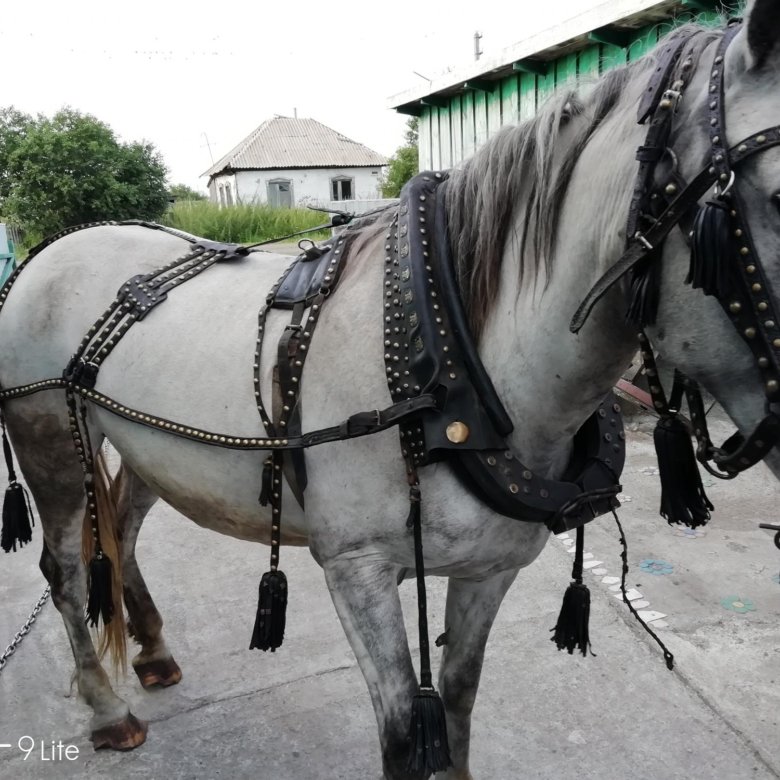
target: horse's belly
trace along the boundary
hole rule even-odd
[[[97,423],[130,468],[161,498],[179,512],[202,527],[244,540],[270,543],[271,518],[270,507],[262,507],[258,501],[263,463],[268,454],[264,452],[241,452],[213,447],[178,438],[165,433],[147,429],[103,411],[95,413]],[[283,490],[282,544],[307,545],[307,531],[303,512],[289,491]]]

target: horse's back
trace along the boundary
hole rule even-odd
[[[10,291],[0,314],[0,385],[7,387],[59,376],[90,327],[113,302],[121,285],[131,277],[157,269],[188,253],[192,246],[191,242],[172,234],[139,226],[97,226],[64,236],[46,247],[28,261]],[[211,268],[170,293],[169,298],[146,318],[132,327],[106,363],[106,369],[118,362],[128,346],[140,341],[146,353],[150,342],[159,344],[167,339],[174,354],[190,352],[187,337],[204,320],[211,324],[211,341],[221,342],[219,334],[227,326],[222,321],[246,299],[253,299],[254,316],[273,282],[290,259],[270,255],[258,255]],[[153,354],[160,354],[165,350],[155,349]]]

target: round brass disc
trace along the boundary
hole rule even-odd
[[[465,442],[468,438],[470,432],[468,426],[462,422],[458,421],[454,421],[447,426],[446,431],[446,435],[449,441],[457,444]]]

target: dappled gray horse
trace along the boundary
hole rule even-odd
[[[729,47],[721,46],[723,31],[684,28],[679,49],[666,56],[663,41],[653,55],[607,74],[582,94],[559,94],[530,123],[502,129],[469,161],[450,174],[443,202],[460,290],[484,366],[515,427],[507,441],[529,472],[559,481],[571,459],[573,437],[597,408],[636,350],[637,325],[625,320],[629,297],[656,351],[718,399],[746,438],[717,453],[724,470],[736,469],[733,456],[764,460],[780,476],[774,413],[778,387],[774,290],[780,289],[780,149],[780,9],[774,0],[754,0],[745,25],[728,30]],[[134,545],[144,516],[158,496],[200,525],[246,540],[307,545],[324,571],[333,601],[366,680],[377,717],[386,779],[420,778],[431,772],[408,763],[409,702],[419,688],[404,630],[397,583],[416,566],[411,533],[403,521],[409,513],[408,473],[395,429],[308,449],[305,511],[271,471],[285,505],[282,529],[270,521],[276,503],[258,504],[259,475],[268,469],[269,449],[219,446],[117,413],[120,406],[197,430],[264,440],[255,392],[271,399],[277,344],[290,318],[275,310],[265,313],[265,341],[257,357],[258,307],[285,268],[286,259],[270,255],[214,265],[176,290],[147,319],[128,329],[100,369],[92,396],[83,390],[69,408],[59,379],[78,345],[126,280],[171,263],[191,247],[184,238],[139,226],[97,226],[72,233],[43,248],[15,280],[0,311],[0,372],[5,415],[15,452],[40,514],[46,544],[41,562],[76,656],[78,688],[94,711],[92,730],[96,744],[125,749],[143,743],[146,730],[112,689],[84,620],[86,573],[81,547],[99,544],[118,569],[119,552],[112,549],[100,504],[118,503],[125,602],[134,636],[143,646],[134,663],[144,684],[177,682],[181,675],[161,635],[162,624],[135,562]],[[546,523],[513,520],[477,499],[446,461],[419,467],[426,573],[449,577],[446,614],[449,641],[443,651],[439,682],[450,738],[449,778],[468,779],[470,720],[488,635],[502,599],[518,571],[536,558],[550,535]],[[384,301],[386,234],[398,228],[389,215],[362,229],[349,245],[339,285],[322,308],[308,355],[300,402],[305,430],[326,429],[360,411],[388,406],[388,375],[379,309]],[[721,232],[711,251],[725,267],[708,272],[706,250],[713,234],[697,235],[699,267],[689,279],[689,225],[682,217],[699,203]],[[112,493],[97,462],[88,507],[82,466],[106,436],[121,454],[123,469]],[[637,107],[650,90],[649,119],[637,125]],[[656,121],[665,133],[656,146],[648,142],[648,125]],[[650,176],[637,187],[637,147]],[[571,332],[569,322],[589,289],[590,293]],[[630,203],[634,212],[628,242],[625,226]]]

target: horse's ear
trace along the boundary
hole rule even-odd
[[[747,25],[747,39],[753,67],[760,68],[766,63],[772,54],[780,52],[780,2],[776,0],[754,0],[749,3],[746,11],[748,20]]]

